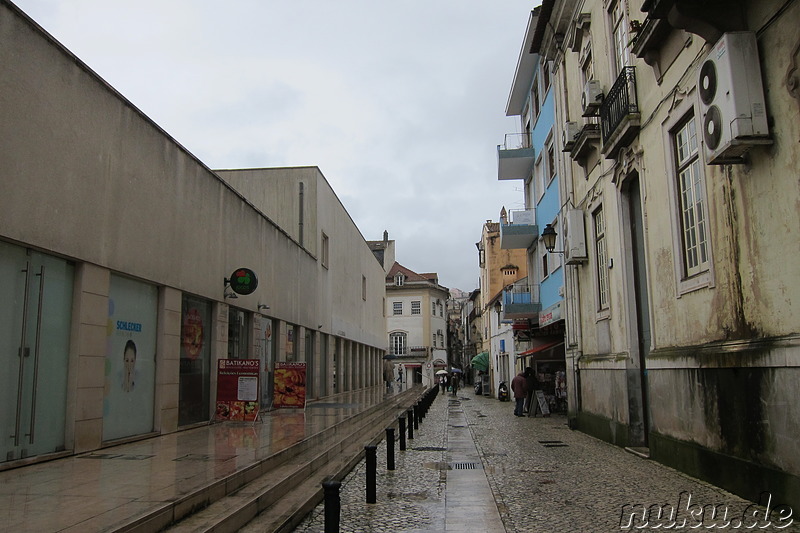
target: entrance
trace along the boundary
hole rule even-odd
[[[65,416],[74,266],[66,261],[16,246],[0,242],[0,365],[3,369],[0,381],[0,461],[10,461],[64,450]]]

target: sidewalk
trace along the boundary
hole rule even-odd
[[[800,532],[799,520],[780,530],[776,521],[768,526],[765,521],[740,523],[742,514],[752,503],[723,490],[569,428],[565,416],[553,415],[547,418],[514,417],[512,403],[475,395],[465,389],[454,399],[452,395],[439,395],[404,453],[396,447],[396,471],[387,471],[385,441],[378,445],[377,504],[365,504],[365,465],[363,460],[343,482],[341,492],[341,532],[391,531],[396,532],[470,531],[503,531],[523,533],[575,533],[672,529]],[[324,505],[320,505],[295,531],[304,533],[324,531]],[[673,521],[652,516],[648,523],[640,521],[644,509],[653,505],[668,510],[670,505],[679,510]],[[686,509],[688,505],[696,514],[704,506],[717,506],[718,513],[726,509],[728,517],[707,515],[701,526]],[[477,462],[465,484],[459,463]],[[482,484],[491,488],[477,499]],[[474,448],[465,447],[465,436],[474,443]],[[503,525],[496,526],[493,518],[499,514]]]
[[[369,389],[342,394],[309,404],[306,410],[278,410],[267,413],[256,423],[218,423],[103,449],[93,452],[0,472],[0,532],[55,532],[83,533],[99,531],[114,531],[153,513],[167,512],[175,505],[188,505],[207,497],[223,483],[258,462],[382,401],[390,395],[382,385]],[[191,495],[191,501],[180,503],[187,495]]]

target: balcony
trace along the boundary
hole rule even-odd
[[[504,144],[498,146],[498,180],[526,179],[529,175],[534,162],[535,151],[530,142],[530,136],[526,133],[518,133],[514,134],[506,134]]]
[[[538,314],[541,309],[539,290],[539,284],[533,285],[527,283],[527,278],[516,282],[510,286],[503,290],[503,315],[502,319],[506,320],[519,319],[538,319]]]
[[[538,227],[535,222],[535,209],[526,209],[524,210],[513,210],[509,211],[509,218],[510,222],[501,221],[500,228],[500,239],[501,249],[528,249],[538,238],[539,234]]]
[[[582,164],[582,161],[585,160],[593,148],[598,149],[600,144],[600,128],[599,124],[589,122],[584,124],[576,136],[570,152],[570,157],[575,161]]]
[[[630,66],[624,68],[604,99],[600,108],[601,128],[603,144],[601,152],[607,159],[615,159],[620,150],[629,145],[638,134],[640,127],[640,113],[638,107],[636,88],[635,68]]]
[[[430,348],[425,346],[396,347],[388,346],[386,353],[388,358],[395,359],[404,359],[402,358],[412,359],[427,358]]]

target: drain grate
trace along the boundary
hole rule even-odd
[[[537,441],[545,447],[566,447],[569,445],[561,441],[548,440],[544,441]]]
[[[236,458],[236,455],[218,455],[196,454],[189,454],[173,459],[173,461],[189,461],[212,462],[224,462]]]
[[[442,447],[423,446],[419,446],[421,447],[416,447],[412,448],[412,450],[417,451],[444,451],[447,449]]]
[[[478,463],[470,462],[456,462],[454,463],[450,463],[450,468],[454,470],[465,470],[478,469],[479,466]]]
[[[139,455],[109,454],[97,453],[93,453],[87,455],[79,456],[79,458],[90,459],[108,459],[131,460],[143,460],[148,459],[153,457],[153,455],[147,455],[143,454]]]

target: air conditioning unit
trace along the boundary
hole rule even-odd
[[[566,122],[562,131],[562,151],[570,151],[574,146],[576,138],[580,131],[580,129],[577,122]]]
[[[564,216],[564,255],[566,264],[579,264],[588,260],[586,241],[586,236],[583,211],[579,209],[566,209]]]
[[[603,92],[599,81],[593,79],[586,82],[582,95],[581,101],[582,113],[584,117],[595,116],[598,111],[603,99]]]
[[[730,32],[724,34],[714,46],[700,67],[698,78],[698,94],[700,105],[704,151],[707,164],[722,164],[741,163],[743,154],[755,144],[772,144],[769,135],[756,38],[754,32]]]

